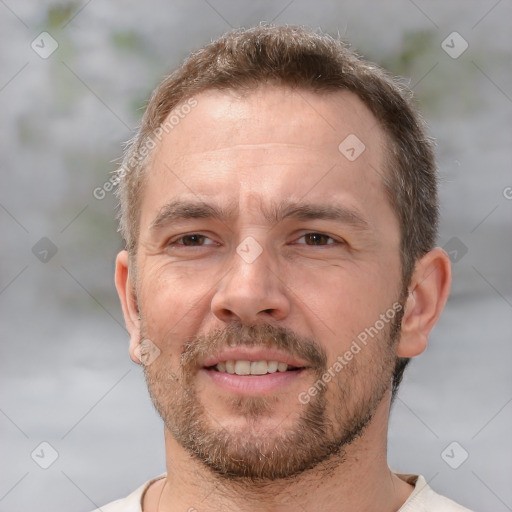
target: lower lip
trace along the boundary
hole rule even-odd
[[[279,390],[288,385],[296,381],[303,375],[306,369],[282,372],[278,372],[262,375],[252,375],[242,376],[214,370],[201,369],[198,373],[203,374],[219,387],[231,392],[246,395],[264,394]]]

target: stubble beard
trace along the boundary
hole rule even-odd
[[[292,428],[286,430],[278,425],[270,429],[264,427],[265,417],[271,417],[281,403],[278,395],[263,397],[234,397],[229,403],[230,408],[246,420],[242,427],[226,429],[210,413],[197,394],[194,378],[198,357],[215,353],[215,348],[237,345],[262,345],[286,350],[310,362],[314,378],[311,383],[319,382],[327,369],[326,352],[313,340],[299,337],[289,330],[267,324],[247,327],[230,323],[225,329],[195,338],[186,344],[178,372],[173,372],[159,359],[144,369],[150,396],[166,427],[182,447],[221,478],[241,482],[264,482],[291,478],[312,469],[329,471],[345,461],[346,448],[364,433],[385,393],[390,387],[397,358],[395,348],[400,332],[401,314],[397,314],[387,327],[362,350],[373,352],[371,358],[357,355],[336,376],[327,386],[319,386],[319,392],[306,404],[301,404],[297,398],[298,408]],[[164,341],[158,346],[166,346]]]

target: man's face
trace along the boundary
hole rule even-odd
[[[139,246],[137,254],[137,300],[140,316],[140,339],[149,339],[161,352],[145,369],[151,396],[167,427],[178,443],[216,472],[230,477],[281,478],[297,474],[334,455],[343,456],[344,448],[363,432],[392,381],[399,320],[388,313],[402,296],[399,250],[399,226],[383,187],[386,138],[373,115],[355,95],[346,91],[321,95],[275,87],[263,87],[242,97],[230,92],[209,91],[196,96],[197,104],[155,148],[141,205]],[[219,218],[211,214],[214,209],[224,215]],[[321,378],[329,369],[331,378]]]

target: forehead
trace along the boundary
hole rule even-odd
[[[238,203],[239,207],[260,208],[267,199],[270,204],[279,203],[283,198],[297,200],[302,198],[316,200],[328,195],[340,198],[351,206],[386,202],[383,179],[385,173],[386,137],[376,118],[356,95],[348,91],[331,92],[321,94],[282,87],[263,86],[244,94],[234,91],[206,91],[195,96],[196,105],[185,113],[178,106],[168,117],[174,116],[172,127],[153,151],[142,203],[141,229],[150,224],[151,218],[167,201],[184,196],[198,200],[215,199],[217,203]],[[378,216],[378,207],[373,213]]]
[[[263,85],[247,91],[227,90],[207,90],[194,97],[196,106],[181,112],[182,106],[177,106],[167,117],[173,121],[159,148],[163,150],[167,142],[179,145],[180,156],[200,151],[217,150],[227,147],[225,138],[230,137],[230,149],[236,144],[256,146],[293,143],[306,149],[319,151],[327,155],[339,155],[338,144],[350,134],[357,135],[374,156],[381,150],[386,138],[377,120],[365,104],[352,92],[345,90],[321,93],[279,86]]]

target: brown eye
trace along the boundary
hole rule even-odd
[[[299,241],[304,239],[307,245],[332,245],[336,243],[333,238],[326,234],[311,232],[313,233],[308,233],[299,239]],[[331,240],[330,242],[327,240]]]
[[[192,234],[194,235],[188,235],[184,236],[180,239],[178,239],[183,241],[183,245],[187,246],[196,245],[201,245],[201,242],[204,242],[205,236],[196,234]]]
[[[195,247],[199,247],[207,245],[211,245],[213,243],[207,236],[197,233],[193,233],[191,234],[183,235],[173,241],[169,242],[168,246],[176,246]],[[211,243],[205,243],[208,239]]]

